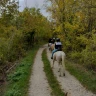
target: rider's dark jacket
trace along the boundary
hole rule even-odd
[[[62,51],[62,43],[60,42],[55,42],[55,49],[58,49],[58,51]]]

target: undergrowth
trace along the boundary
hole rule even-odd
[[[91,91],[96,94],[96,73],[94,73],[94,71],[87,70],[87,69],[82,66],[78,64],[76,64],[71,61],[66,60],[68,61],[66,61],[66,66],[67,70],[79,80],[86,89]]]
[[[8,83],[6,92],[5,92],[4,96],[28,96],[28,92],[29,82],[31,71],[32,66],[34,62],[35,55],[38,49],[38,47],[33,48],[31,51],[28,52],[26,57],[21,60],[20,64],[18,64],[18,67],[17,65],[14,71],[15,72],[10,73],[7,78]]]

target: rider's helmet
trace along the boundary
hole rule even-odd
[[[60,42],[60,39],[58,38],[55,39],[57,40],[55,41]]]

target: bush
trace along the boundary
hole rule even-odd
[[[0,38],[0,65],[5,63],[5,62],[7,58],[7,44],[5,38]]]
[[[82,56],[84,64],[87,68],[92,68],[90,69],[96,70],[96,51],[90,51],[86,49],[82,52]]]
[[[82,62],[82,54],[79,52],[73,51],[75,52],[71,52],[71,55],[70,53],[69,57],[76,62]]]
[[[91,51],[87,49],[83,50],[80,54],[80,52],[73,52],[68,56],[72,59],[71,60],[75,61],[75,62],[80,64],[80,63],[86,67],[86,68],[91,69],[96,71],[96,51]]]

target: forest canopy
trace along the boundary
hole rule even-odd
[[[38,8],[28,8],[26,7],[21,13],[18,9],[18,2],[15,0],[1,0],[0,3],[0,65],[3,65],[7,63],[5,62],[12,62],[21,57],[22,55],[23,57],[28,49],[33,47],[34,45],[34,43],[38,43],[39,41],[50,37],[51,35],[50,28],[50,24],[49,20],[40,13],[40,9]]]

